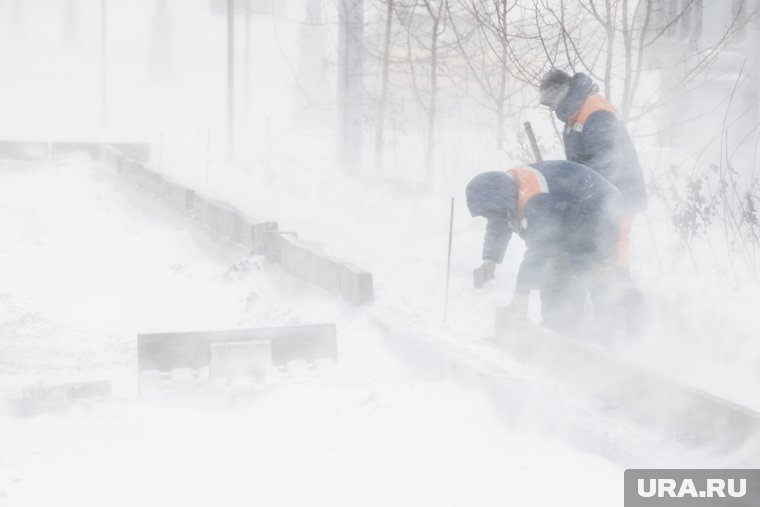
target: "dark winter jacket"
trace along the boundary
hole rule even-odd
[[[567,161],[546,161],[512,168],[505,172],[495,171],[480,174],[471,181],[466,190],[468,208],[473,216],[485,216],[487,221],[482,258],[501,263],[513,231],[525,239],[526,251],[518,274],[517,291],[522,292],[541,287],[549,263],[559,258],[576,272],[589,269],[596,265],[610,262],[616,257],[622,213],[620,192],[606,180],[585,166]]]
[[[563,138],[567,160],[579,163],[591,168],[613,183],[622,192],[624,207],[629,214],[644,210],[646,206],[646,191],[642,169],[634,146],[623,124],[618,119],[614,107],[604,98],[598,95],[598,88],[586,74],[578,73],[572,79],[568,93],[558,106],[556,112],[557,117],[565,123]]]

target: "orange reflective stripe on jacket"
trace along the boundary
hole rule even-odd
[[[518,190],[517,212],[519,220],[524,219],[524,208],[528,200],[539,193],[548,193],[548,186],[545,178],[541,172],[530,166],[517,166],[506,171],[513,176],[516,182]]]
[[[592,114],[599,111],[608,111],[617,116],[617,112],[613,105],[605,98],[600,95],[591,95],[585,101],[577,113],[569,118],[566,124],[566,130],[574,129],[579,131],[582,130],[583,126],[591,115]]]

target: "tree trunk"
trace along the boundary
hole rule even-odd
[[[438,60],[438,33],[440,17],[438,17],[434,20],[431,42],[431,58],[430,62],[431,66],[430,82],[431,86],[427,117],[428,121],[428,128],[427,145],[425,159],[425,163],[427,184],[432,188],[433,182],[434,155],[435,145],[435,133],[437,109],[437,100]]]
[[[604,85],[605,85],[605,96],[610,100],[612,100],[612,70],[614,54],[615,22],[610,0],[606,0],[606,20],[607,42]]]
[[[501,7],[500,20],[504,30],[500,35],[501,49],[500,68],[501,72],[500,79],[499,94],[497,100],[497,149],[501,150],[503,148],[505,133],[505,128],[504,107],[506,99],[506,92],[508,75],[507,70],[507,59],[508,55],[507,38],[506,30],[508,25],[506,20],[507,12],[507,0],[502,0],[500,7]]]
[[[363,0],[340,0],[339,7],[338,87],[338,98],[339,110],[338,127],[339,162],[344,168],[352,172],[357,172],[361,164],[362,144],[362,128],[361,115],[363,103],[362,98],[362,56],[363,34]]]
[[[392,20],[394,4],[394,0],[387,0],[387,5],[382,68],[381,92],[378,101],[378,109],[375,133],[375,171],[382,171],[384,163],[384,128],[389,81],[390,46],[392,31]]]

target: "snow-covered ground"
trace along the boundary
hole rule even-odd
[[[299,231],[304,239],[319,239],[331,253],[356,263],[374,273],[379,312],[390,311],[396,319],[405,314],[409,320],[456,341],[470,341],[493,335],[494,310],[509,303],[524,245],[517,237],[512,240],[503,265],[497,269],[497,279],[480,292],[472,289],[472,269],[479,264],[485,220],[470,218],[464,202],[463,188],[454,189],[455,207],[448,319],[443,323],[450,197],[439,195],[406,195],[388,183],[360,181],[331,168],[328,161],[315,158],[302,168],[298,161],[289,161],[275,177],[245,166],[218,165],[215,169],[215,178],[211,193],[262,220],[278,220],[283,229]],[[696,273],[672,254],[676,243],[665,212],[655,205],[635,222],[633,233],[632,268],[634,277],[647,298],[650,312],[645,335],[636,341],[613,344],[624,357],[722,397],[760,410],[760,340],[760,319],[754,310],[760,302],[760,287],[749,281],[738,287],[729,285],[716,273]],[[192,185],[193,174],[166,167],[165,172]],[[539,299],[535,293],[531,304],[531,319],[538,321]]]
[[[411,190],[424,141],[417,130],[394,129],[394,151],[383,174],[365,168],[349,175],[336,167],[334,92],[334,25],[314,27],[305,44],[302,2],[275,2],[280,16],[253,15],[248,102],[238,72],[238,160],[234,165],[225,161],[225,37],[223,16],[210,15],[208,0],[169,0],[171,30],[151,30],[156,2],[109,2],[106,118],[101,118],[100,13],[97,2],[17,1],[0,4],[16,29],[0,43],[0,63],[6,71],[0,86],[0,138],[7,139],[147,140],[154,144],[152,167],[184,185],[230,203],[259,220],[275,220],[304,239],[322,242],[328,252],[373,272],[377,299],[371,310],[353,310],[254,258],[243,272],[229,269],[242,255],[210,241],[181,218],[133,191],[122,192],[107,171],[97,171],[85,157],[48,164],[5,164],[0,169],[0,397],[16,396],[26,386],[95,378],[114,379],[119,402],[21,421],[0,414],[0,505],[156,505],[165,503],[253,505],[502,505],[506,503],[545,505],[581,498],[586,506],[621,503],[622,473],[618,467],[516,429],[504,430],[485,396],[445,382],[424,382],[384,348],[369,315],[465,345],[492,334],[494,309],[508,303],[523,245],[514,240],[497,278],[482,291],[472,290],[471,269],[478,265],[484,222],[470,218],[463,204],[463,186],[472,174],[521,162],[508,153],[495,153],[484,137],[451,118],[440,130],[440,180],[432,194]],[[633,273],[655,308],[649,332],[641,341],[619,347],[626,357],[714,393],[759,409],[760,363],[760,288],[754,283],[729,286],[718,271],[696,273],[673,254],[677,243],[666,212],[655,204],[634,228]],[[137,332],[299,324],[336,321],[342,360],[310,378],[264,393],[253,403],[211,411],[192,406],[167,407],[135,400],[135,336]],[[162,83],[148,70],[156,33],[171,34],[174,75]],[[456,198],[448,319],[443,322],[450,195]],[[304,65],[325,78],[318,89],[301,74]],[[238,71],[242,70],[243,21],[238,16]],[[77,5],[76,23],[65,16],[70,5]],[[533,118],[539,132],[546,116],[542,110]],[[532,319],[537,320],[538,299],[532,300]]]
[[[70,505],[207,505],[212,502],[227,505],[501,505],[511,501],[540,506],[582,497],[587,505],[611,505],[620,500],[621,470],[615,465],[570,449],[566,444],[516,430],[505,430],[486,396],[446,382],[423,382],[387,352],[365,315],[326,298],[320,291],[305,288],[270,266],[231,276],[227,272],[235,257],[210,242],[185,221],[131,190],[119,191],[118,181],[83,158],[74,157],[60,164],[4,164],[0,170],[0,225],[6,236],[0,254],[3,308],[0,336],[0,394],[12,398],[29,385],[102,378],[116,380],[117,401],[76,408],[68,414],[19,419],[0,414],[0,503],[5,506]],[[277,325],[330,320],[338,323],[342,360],[319,373],[260,394],[253,402],[205,410],[190,403],[171,406],[135,399],[135,334],[140,331],[226,328],[244,325]],[[587,489],[587,480],[599,486]]]

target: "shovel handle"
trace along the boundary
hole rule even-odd
[[[524,128],[527,135],[535,158],[537,162],[542,162],[542,158],[532,126],[530,122],[526,121],[524,124]]]

